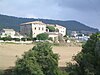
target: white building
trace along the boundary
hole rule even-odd
[[[47,24],[47,26],[52,26],[57,30],[55,31],[62,34],[62,36],[64,36],[66,35],[66,27],[59,25],[55,24],[57,25],[51,24]]]
[[[91,37],[87,36],[83,35],[85,34],[81,34],[81,36],[78,35],[74,38],[82,42],[85,41],[86,41]]]
[[[36,37],[38,34],[45,33],[45,32],[49,32],[49,30],[46,28],[47,26],[54,26],[55,29],[57,29],[58,31],[56,31],[48,34],[50,34],[49,36],[54,36],[53,39],[54,39],[55,36],[58,36],[58,34],[54,35],[55,33],[59,33],[62,34],[62,36],[65,36],[66,35],[66,28],[62,26],[59,25],[54,25],[54,24],[46,24],[40,21],[33,21],[33,22],[22,23],[22,24],[20,24],[20,33],[25,36],[26,35],[26,36],[30,36],[31,35],[32,37]],[[53,34],[53,35],[50,35]],[[31,34],[32,34],[32,35]]]
[[[20,39],[25,37],[20,34],[21,33],[16,32],[14,36],[11,38],[19,38]]]
[[[61,36],[65,36],[66,34],[66,28],[62,26],[58,25],[55,25],[55,28],[59,30],[57,31],[63,35]]]
[[[49,38],[52,38],[53,41],[58,42],[59,33],[57,32],[45,32],[47,33]]]
[[[2,29],[0,32],[0,37],[2,38],[3,37],[7,37],[16,38],[20,38],[20,39],[24,37],[13,29]]]
[[[32,22],[22,23],[20,26],[20,32],[22,35],[31,36],[32,34],[32,37],[36,37],[38,34],[46,32],[46,24],[40,21],[34,21]]]
[[[1,37],[8,37],[11,36],[9,37],[14,37],[15,33],[16,32],[12,29],[2,29],[0,32]]]
[[[75,37],[79,34],[75,31],[72,31],[71,34],[72,37]]]

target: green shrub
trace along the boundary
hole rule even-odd
[[[0,70],[0,75],[4,75],[4,71],[2,70]]]
[[[21,38],[21,41],[26,41],[28,39],[24,38]]]
[[[17,41],[21,41],[20,40],[19,38],[13,38],[13,40]]]
[[[24,54],[23,57],[17,60],[16,65],[13,72],[13,75],[67,75],[65,72],[61,71],[58,67],[58,59],[59,59],[57,54],[54,54],[52,50],[51,44],[47,42],[43,42],[45,43],[37,43],[37,45],[32,48],[33,49],[29,51]]]
[[[52,41],[54,40],[50,37],[47,39]]]
[[[6,41],[11,41],[13,39],[9,37],[4,37],[2,38],[1,39],[1,40]]]
[[[47,27],[49,30],[49,32],[54,32],[55,30],[54,26],[47,26]]]
[[[69,71],[65,70],[70,73],[68,74],[71,75],[100,75],[100,33],[95,33],[97,34],[93,34],[90,38],[85,44],[84,46],[83,44],[82,51],[75,56],[74,59],[76,62],[76,64],[74,64],[68,65],[70,66],[66,68],[70,70]]]
[[[38,34],[36,38],[38,39],[36,40],[47,40],[48,38],[48,34],[46,33],[40,33],[42,34]]]

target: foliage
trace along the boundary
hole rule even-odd
[[[31,41],[33,39],[31,38],[27,38],[27,41]]]
[[[32,41],[36,41],[37,40],[36,36],[35,38],[32,38]]]
[[[42,34],[38,34],[36,38],[38,39],[36,40],[47,40],[48,38],[48,34],[46,33],[40,33]]]
[[[100,33],[96,33],[98,34],[93,34],[83,47],[83,48],[81,52],[77,54],[78,55],[74,57],[74,60],[78,63],[74,64],[68,65],[70,66],[66,69],[68,70],[69,68],[69,75],[100,75]]]
[[[16,63],[16,66],[14,70],[13,75],[44,75],[42,71],[41,70],[40,66],[37,64],[36,59],[34,56],[34,53],[31,51],[29,51],[29,52],[25,54],[23,58],[18,60]]]
[[[4,71],[2,70],[0,70],[0,75],[4,75]]]
[[[47,26],[47,27],[49,30],[49,32],[54,32],[55,30],[54,26]]]
[[[57,28],[54,30],[57,32],[59,32],[59,29]]]
[[[0,36],[0,40],[7,41],[15,40],[16,41],[21,41],[19,40],[23,41],[27,41],[25,40],[30,41],[34,39],[30,38],[20,38],[22,39],[16,38],[7,37],[3,37],[1,38]]]
[[[50,37],[47,39],[53,41],[52,37]]]
[[[74,31],[82,31],[80,30],[93,32],[98,32],[98,29],[93,28],[89,27],[84,24],[81,23],[77,21],[72,20],[68,21],[63,21],[55,20],[45,19],[41,19],[27,18],[22,18],[10,16],[4,15],[0,15],[0,24],[1,28],[0,29],[5,28],[13,28],[15,30],[19,31],[19,24],[32,21],[37,21],[38,20],[43,22],[47,24],[56,24],[61,25],[65,27],[69,30]],[[2,25],[4,26],[1,26]]]
[[[66,73],[62,71],[58,68],[58,55],[53,53],[52,50],[51,44],[47,42],[43,42],[45,43],[37,43],[37,45],[32,48],[33,49],[29,51],[24,54],[22,58],[17,60],[16,65],[13,72],[13,75],[66,75]]]
[[[7,41],[15,40],[16,41],[20,41],[20,39],[19,38],[15,38],[7,37],[3,37],[1,38],[0,39],[0,40]]]
[[[12,38],[12,40],[19,41],[21,40],[18,38]]]
[[[22,41],[28,40],[25,38],[21,38]]]
[[[7,41],[11,41],[13,39],[10,37],[2,37],[4,38],[0,38],[0,40]]]

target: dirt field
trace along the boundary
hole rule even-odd
[[[15,62],[17,58],[16,56],[20,56],[26,51],[27,51],[33,47],[35,45],[31,45],[19,44],[0,44],[0,69],[5,69],[11,67],[15,65]],[[81,51],[81,47],[73,47],[59,46],[54,46],[53,48],[53,52],[56,53],[58,53],[60,55],[59,66],[62,67],[66,66],[66,62],[68,62],[72,61],[72,56],[76,54]]]

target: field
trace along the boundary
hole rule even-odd
[[[17,61],[17,57],[21,57],[22,54],[27,51],[31,49],[34,45],[33,44],[27,45],[29,44],[25,45],[27,44],[0,44],[0,69],[6,69],[10,67],[13,67],[15,64],[16,59]],[[81,47],[73,47],[59,46],[53,46],[53,51],[54,53],[58,53],[60,57],[58,58],[60,58],[59,62],[59,66],[62,67],[66,66],[66,62],[74,62],[72,60],[72,56],[77,54],[77,53],[81,51]]]

